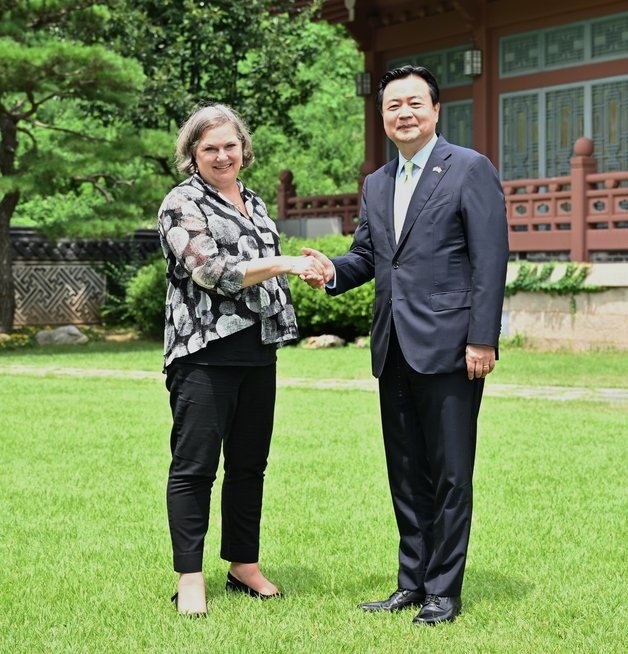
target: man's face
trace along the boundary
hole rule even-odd
[[[429,91],[428,84],[421,78],[414,75],[390,82],[384,89],[382,111],[384,128],[387,136],[391,139],[406,158],[410,158],[430,140],[435,133],[440,109],[440,103],[433,104]]]

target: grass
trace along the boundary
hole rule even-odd
[[[142,340],[136,340],[122,343],[108,342],[93,342],[80,346],[37,347],[0,351],[0,371],[3,365],[30,365],[40,367],[54,367],[97,368],[127,370],[160,371],[162,364],[162,344],[156,341]]]
[[[386,481],[376,393],[285,388],[279,390],[275,432],[266,484],[262,539],[262,567],[286,592],[286,600],[265,603],[224,595],[225,563],[219,559],[219,491],[216,487],[205,561],[210,613],[208,620],[180,620],[168,600],[175,586],[165,512],[164,490],[169,457],[167,396],[162,381],[2,374],[0,396],[0,652],[31,653],[169,652],[347,653],[623,653],[628,649],[626,633],[625,544],[627,539],[625,478],[627,405],[485,397],[481,416],[475,487],[475,515],[463,598],[465,611],[457,623],[433,629],[412,626],[412,611],[390,616],[366,615],[356,609],[357,602],[386,596],[395,585],[397,536]],[[97,348],[40,354],[2,353],[0,363],[43,366],[132,368],[133,359],[142,369],[159,356],[159,345],[101,346]],[[327,376],[350,365],[368,377],[368,353],[354,349],[340,352],[281,351],[280,362],[283,376]],[[584,377],[578,355],[557,374],[553,354],[529,377],[540,384]],[[595,379],[613,379],[604,366],[588,365]]]
[[[573,352],[546,352],[513,348],[503,348],[498,364],[488,383],[598,387],[628,387],[628,351],[608,350],[581,353]],[[14,350],[0,352],[0,367],[12,365],[32,365],[42,367],[110,368],[124,370],[160,371],[162,363],[162,347],[160,342],[139,340],[126,343],[95,342],[79,347],[73,346]],[[307,350],[297,347],[287,347],[279,350],[279,376],[284,377],[350,379],[371,379],[370,351],[351,345],[341,349]]]

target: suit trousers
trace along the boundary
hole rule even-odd
[[[393,327],[384,370],[379,380],[380,405],[389,482],[400,539],[398,587],[444,596],[460,596],[470,532],[472,508],[472,479],[476,446],[477,420],[483,389],[483,380],[469,381],[465,370],[442,374],[421,374],[412,369],[403,356]]]
[[[168,367],[166,384],[169,391],[173,423],[170,440],[172,456],[167,487],[167,510],[173,550],[174,569],[181,573],[202,571],[204,540],[208,529],[211,491],[215,480],[222,446],[224,461],[221,510],[222,518],[221,558],[233,562],[253,563],[259,560],[259,539],[264,477],[272,434],[276,388],[276,364],[264,366],[218,366],[179,363],[175,361]]]

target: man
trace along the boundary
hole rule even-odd
[[[400,537],[398,587],[388,599],[359,605],[366,611],[395,611],[410,606],[421,606],[414,623],[431,624],[454,620],[461,610],[461,593],[470,529],[472,505],[472,476],[475,452],[477,419],[485,378],[495,367],[508,254],[505,202],[497,172],[487,158],[472,150],[452,145],[435,132],[440,110],[438,82],[424,67],[405,66],[387,72],[379,84],[377,101],[386,134],[399,149],[400,156],[364,179],[359,224],[349,253],[331,260],[309,247],[303,250],[323,262],[327,292],[334,296],[376,278],[376,290],[371,340],[373,374],[379,378],[380,406],[389,483]]]

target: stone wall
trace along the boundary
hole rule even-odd
[[[139,230],[130,239],[99,241],[60,241],[52,244],[32,230],[12,229],[12,239],[16,288],[16,326],[27,325],[96,324],[100,322],[100,308],[107,290],[107,280],[104,271],[105,262],[124,262],[160,250],[156,230]],[[602,293],[581,293],[576,296],[576,311],[572,311],[569,297],[535,293],[519,293],[505,300],[502,324],[502,335],[510,338],[522,336],[537,347],[552,349],[585,349],[613,347],[628,349],[628,263],[594,263],[586,283],[607,287]],[[518,263],[510,263],[508,275],[509,280],[516,276]],[[564,265],[558,264],[552,276],[558,280],[564,273]]]
[[[611,348],[628,349],[628,263],[594,264],[586,283],[607,287],[605,291],[597,293],[580,293],[575,296],[575,312],[568,296],[554,296],[543,293],[519,293],[505,299],[502,323],[502,335],[511,338],[517,336],[524,337],[533,345],[543,349],[557,349],[586,350],[598,348]],[[508,279],[512,279],[516,274],[516,265],[510,265]],[[558,278],[563,274],[564,267],[557,266],[553,277]]]
[[[15,326],[86,324],[98,324],[100,320],[100,310],[107,293],[107,277],[105,270],[108,263],[119,264],[143,258],[159,249],[159,241],[156,230],[138,230],[131,238],[116,240],[69,240],[49,241],[35,230],[20,228],[11,228],[11,238],[16,299]]]

